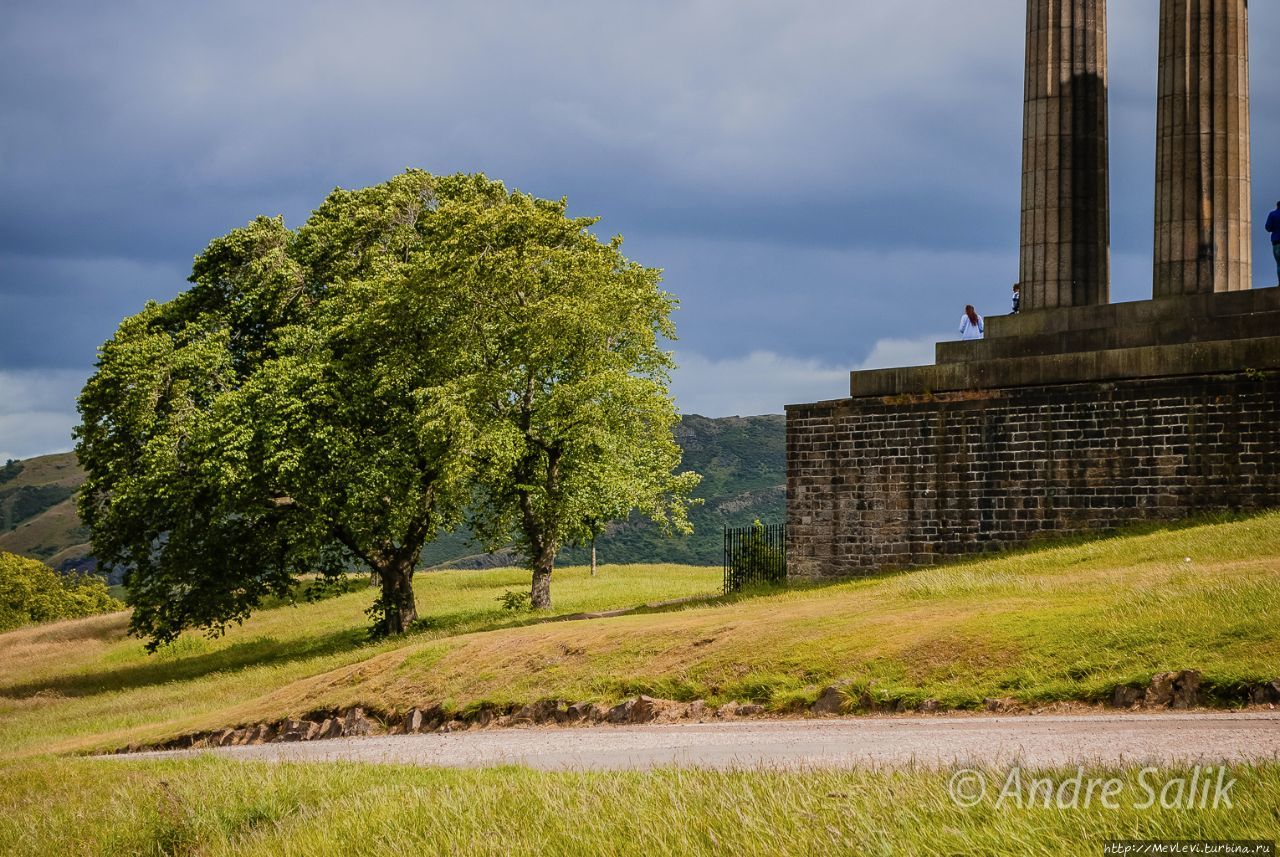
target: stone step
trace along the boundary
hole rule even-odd
[[[851,396],[855,398],[929,395],[935,393],[1150,378],[1280,371],[1280,335],[1247,339],[1188,343],[949,363],[930,366],[851,372]]]
[[[1052,334],[1066,331],[1139,326],[1185,316],[1192,319],[1208,319],[1280,311],[1280,287],[1271,287],[1234,292],[1172,296],[1151,300],[1080,307],[1060,308],[1025,312],[1018,315],[991,316],[986,319],[987,339]]]
[[[1280,335],[1280,308],[1241,314],[1196,317],[1183,313],[1165,315],[1159,318],[1139,322],[1131,321],[1111,327],[1080,328],[1026,335],[991,336],[983,340],[943,342],[936,346],[936,357],[939,364],[1072,353],[1077,352],[1256,338]]]

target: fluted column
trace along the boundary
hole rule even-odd
[[[1020,279],[1024,310],[1109,303],[1110,293],[1107,75],[1108,71],[1106,0],[1028,0],[1024,124]]]
[[[1252,288],[1248,30],[1247,0],[1161,0],[1154,278],[1154,296],[1232,291]]]

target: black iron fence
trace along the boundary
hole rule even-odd
[[[738,528],[726,528],[724,532],[724,589],[726,594],[738,591],[747,586],[758,584],[780,584],[785,582],[787,576],[786,531],[785,524],[765,525],[758,522],[754,526]]]

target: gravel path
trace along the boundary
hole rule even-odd
[[[587,769],[641,769],[665,765],[718,768],[749,767],[793,768],[814,766],[999,765],[1017,762],[1031,766],[1059,766],[1082,762],[1129,763],[1211,763],[1280,760],[1280,717],[1280,713],[1045,716],[1023,717],[930,717],[763,721],[624,727],[513,729],[243,746],[204,751],[241,760],[308,761],[351,761],[461,767],[515,764],[546,770]],[[186,752],[137,754],[156,758],[192,754]]]

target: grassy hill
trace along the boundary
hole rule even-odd
[[[785,419],[782,415],[712,419],[688,414],[677,428],[677,438],[684,451],[684,469],[693,469],[705,477],[696,495],[705,501],[691,513],[695,531],[691,537],[666,538],[646,521],[634,520],[616,524],[597,542],[600,561],[623,564],[644,562],[720,565],[723,526],[747,526],[755,519],[781,523],[785,513]],[[72,452],[11,463],[0,471],[0,549],[45,561],[60,570],[93,568],[87,530],[80,524],[72,495],[85,478]],[[422,566],[451,565],[455,567],[482,568],[512,564],[510,554],[484,555],[465,530],[442,537],[424,550]],[[561,565],[586,562],[587,550],[570,548],[562,554]]]
[[[0,471],[0,551],[6,551],[41,560],[61,570],[87,567],[89,531],[81,525],[75,508],[74,493],[85,478],[73,452],[8,463]]]
[[[151,657],[125,633],[125,613],[0,633],[0,853],[374,854],[389,851],[473,854],[630,854],[640,838],[656,853],[849,853],[1006,853],[1007,844],[1035,842],[1038,854],[1076,854],[1106,838],[1256,839],[1275,828],[1280,766],[1237,767],[1241,800],[1233,811],[1154,813],[1084,809],[1014,812],[966,811],[947,798],[948,771],[539,773],[508,768],[457,772],[348,764],[239,764],[217,759],[107,761],[51,756],[153,741],[204,729],[299,716],[320,708],[358,704],[380,713],[443,702],[451,708],[553,699],[611,702],[639,692],[680,699],[756,701],[776,711],[793,711],[841,679],[887,699],[936,699],[951,707],[980,707],[985,696],[1032,703],[1103,699],[1116,684],[1145,683],[1157,672],[1197,668],[1210,695],[1277,678],[1280,658],[1280,512],[1245,519],[1157,529],[831,585],[721,597],[717,570],[682,566],[608,566],[594,579],[580,568],[558,570],[554,590],[558,615],[684,596],[706,596],[692,605],[610,618],[564,620],[501,609],[498,595],[528,585],[522,570],[442,571],[417,575],[415,586],[424,623],[408,637],[369,644],[362,634],[372,593],[365,589],[317,603],[264,610],[216,641],[188,634]],[[1132,781],[1137,766],[1114,772]]]
[[[189,634],[151,658],[125,633],[126,616],[118,614],[0,634],[0,747],[10,754],[99,749],[358,704],[383,713],[439,703],[454,709],[554,699],[611,702],[640,692],[680,700],[754,701],[783,712],[813,701],[827,684],[849,680],[888,700],[938,700],[947,708],[982,707],[984,698],[1010,698],[1029,703],[1104,699],[1118,684],[1143,683],[1157,672],[1198,668],[1209,694],[1276,679],[1280,667],[1280,513],[1240,521],[1175,528],[1036,550],[878,578],[729,599],[715,596],[720,578],[714,569],[673,566],[609,566],[594,580],[581,568],[559,570],[554,587],[557,614],[568,614],[701,594],[711,599],[698,606],[603,619],[547,623],[535,614],[506,612],[496,601],[503,591],[527,587],[527,573],[512,569],[423,573],[415,580],[423,628],[406,638],[370,644],[363,637],[368,589],[314,604],[265,610],[216,641]]]

